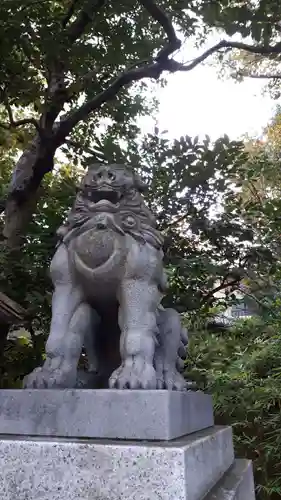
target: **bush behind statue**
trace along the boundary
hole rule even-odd
[[[191,335],[186,373],[187,377],[195,379],[200,387],[213,394],[216,423],[220,425],[233,425],[236,456],[244,456],[254,461],[255,477],[255,482],[257,489],[257,499],[262,500],[281,498],[281,348],[281,323],[280,302],[278,298],[272,306],[273,313],[266,316],[237,321],[234,327],[222,332],[212,333],[202,330],[199,334]]]

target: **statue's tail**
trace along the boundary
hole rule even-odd
[[[170,359],[172,356],[177,369],[181,373],[184,369],[184,364],[187,354],[186,350],[188,343],[188,333],[186,328],[182,326],[180,314],[174,309],[170,308],[166,309],[160,304],[158,307],[158,324],[160,331],[161,344],[166,346],[167,355]]]
[[[184,370],[184,365],[186,357],[186,351],[188,343],[188,333],[186,328],[182,326],[181,330],[180,339],[180,343],[178,351],[178,356],[176,364],[177,366],[178,371],[181,372]]]

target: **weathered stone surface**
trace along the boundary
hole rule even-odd
[[[0,439],[0,473],[1,495],[6,500],[59,500],[63,498],[70,500],[201,500],[231,465],[233,461],[232,435],[231,428],[217,427],[167,443],[141,443],[113,441],[50,439]]]
[[[252,463],[251,461],[238,458],[215,487],[207,496],[205,500],[255,500],[255,492],[253,476]]]
[[[0,434],[39,436],[82,437],[122,439],[169,440],[213,426],[213,417],[211,397],[200,392],[156,391],[82,390],[44,390],[0,390]]]
[[[159,304],[167,287],[167,278],[163,265],[163,248],[164,238],[156,226],[156,219],[145,204],[142,194],[147,186],[130,167],[123,165],[92,164],[81,182],[74,204],[65,222],[57,231],[60,240],[50,266],[50,274],[54,287],[52,302],[52,318],[49,335],[46,345],[46,356],[44,364],[25,377],[23,386],[30,389],[76,388],[77,370],[83,346],[86,352],[91,372],[96,372],[101,385],[91,388],[142,389],[186,390],[187,383],[181,374],[188,341],[186,329],[181,325],[181,316],[176,310],[169,308],[165,309]]]

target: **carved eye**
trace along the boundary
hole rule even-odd
[[[102,172],[98,172],[97,175],[98,178],[101,178],[102,176]]]
[[[112,180],[115,180],[116,177],[114,173],[110,171],[108,173],[108,178]]]
[[[126,218],[126,224],[129,226],[134,226],[135,224],[135,219],[133,217],[129,216],[127,217]]]

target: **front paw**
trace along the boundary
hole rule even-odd
[[[156,389],[156,374],[155,370],[152,365],[148,363],[140,357],[136,356],[123,362],[121,366],[116,370],[114,371],[109,380],[109,388],[126,389]]]
[[[179,391],[184,391],[188,388],[188,384],[182,375],[175,369],[171,369],[165,370],[164,368],[164,370],[158,373],[157,371],[157,389],[161,389]]]
[[[76,370],[64,367],[63,366],[55,369],[47,369],[43,367],[37,368],[23,379],[23,387],[27,389],[43,389],[58,388],[62,389],[67,388],[71,388],[75,387],[76,379]]]

